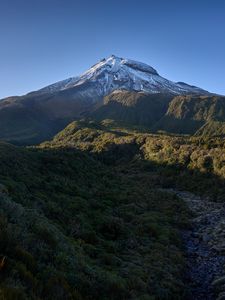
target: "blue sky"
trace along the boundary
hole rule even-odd
[[[156,68],[161,75],[171,80],[182,81],[199,86],[213,92],[225,94],[225,1],[221,0],[153,0],[40,0],[0,0],[0,98],[12,95],[20,95],[58,81],[81,73],[99,60],[112,54],[145,62]]]

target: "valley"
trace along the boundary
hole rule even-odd
[[[0,273],[1,278],[0,293],[7,299],[104,299],[181,299],[190,299],[190,293],[202,294],[201,283],[199,289],[194,291],[194,287],[201,276],[208,276],[208,282],[222,276],[220,268],[224,258],[222,253],[215,256],[219,264],[214,264],[210,254],[209,259],[216,268],[207,274],[199,262],[194,261],[201,255],[203,264],[208,255],[204,258],[201,241],[197,245],[201,254],[192,260],[192,244],[199,231],[219,230],[220,221],[204,229],[203,220],[207,214],[210,219],[217,215],[222,219],[222,206],[225,188],[224,139],[220,138],[187,137],[177,136],[154,135],[129,128],[124,129],[109,120],[100,123],[84,120],[73,122],[51,140],[37,146],[19,147],[2,142],[0,146],[1,218],[1,253],[4,264]],[[198,213],[198,206],[201,212],[200,221],[192,221],[193,214]],[[212,243],[211,247],[222,239],[218,233]],[[201,195],[201,199],[188,193],[176,192],[181,190]],[[209,292],[220,297],[216,286]],[[194,268],[190,270],[190,279],[186,275],[190,267],[190,260]],[[171,193],[167,190],[172,188],[175,192]],[[199,205],[191,205],[199,200]],[[184,244],[189,245],[187,250]]]

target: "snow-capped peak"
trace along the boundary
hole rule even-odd
[[[106,59],[105,58],[100,61],[78,77],[71,78],[49,86],[39,91],[42,92],[52,92],[52,93],[65,90],[77,88],[84,97],[86,92],[90,96],[93,92],[93,97],[97,96],[102,97],[116,90],[141,91],[148,93],[169,93],[178,95],[181,94],[206,94],[207,92],[199,88],[182,83],[176,83],[161,77],[155,69],[147,64],[132,60],[118,57],[114,55],[112,55]],[[76,92],[76,89],[73,91]]]
[[[101,60],[101,61],[94,65],[82,75],[90,74],[95,72],[102,71],[104,68],[111,73],[115,73],[119,71],[120,69],[125,67],[125,66],[130,68],[133,69],[139,70],[139,71],[148,73],[158,75],[157,71],[153,68],[146,64],[132,60],[128,59],[121,58],[114,55],[111,55],[109,58],[105,59],[105,58]]]

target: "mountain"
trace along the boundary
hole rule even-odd
[[[132,125],[151,126],[162,118],[168,107],[169,102],[174,96],[191,94],[192,95],[210,95],[207,91],[181,82],[176,83],[161,77],[155,69],[143,63],[127,59],[117,57],[113,55],[106,59],[104,59],[79,76],[67,79],[20,97],[9,97],[0,101],[0,139],[20,144],[27,144],[38,143],[51,137],[73,120],[85,117],[93,117],[98,119],[113,118]]]
[[[102,97],[107,95],[116,90],[141,91],[152,94],[159,93],[184,94],[206,94],[207,92],[197,87],[186,84],[182,82],[178,82],[176,83],[161,77],[155,69],[148,65],[143,63],[128,59],[120,58],[113,55],[106,59],[104,59],[94,65],[84,73],[81,76],[67,79],[46,87],[38,91],[40,93],[53,93],[70,89],[85,87],[85,89],[78,90],[82,96],[92,96],[90,97],[98,96]]]

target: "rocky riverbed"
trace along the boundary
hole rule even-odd
[[[188,192],[182,192],[171,189],[166,191],[175,194],[185,201],[188,206],[193,213],[192,224],[192,228],[183,232],[183,237],[186,248],[186,254],[188,267],[187,276],[187,283],[190,288],[190,295],[187,297],[191,300],[216,300],[221,300],[225,299],[225,204],[213,202],[206,198],[202,198]]]

